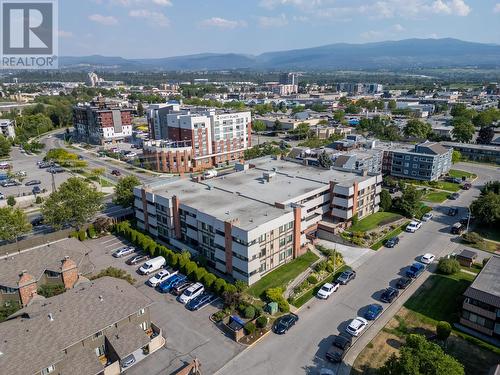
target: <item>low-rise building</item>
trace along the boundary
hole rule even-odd
[[[23,375],[30,374],[45,375],[52,374],[107,375],[120,374],[125,368],[124,360],[133,358],[138,362],[164,345],[165,340],[162,336],[162,331],[151,321],[150,308],[152,301],[126,281],[110,277],[104,277],[91,281],[82,282],[74,288],[56,296],[40,301],[35,301],[15,313],[6,321],[0,324],[0,372],[11,375]]]
[[[5,138],[9,138],[13,139],[16,137],[15,128],[15,122],[14,120],[6,119],[0,119],[0,134],[4,136]]]
[[[460,324],[476,331],[484,335],[496,338],[500,338],[500,256],[492,256],[477,276],[471,285],[467,289],[464,294],[465,299],[462,305],[462,313],[460,319]]]
[[[147,187],[138,187],[134,189],[137,226],[178,249],[187,249],[206,258],[210,267],[252,284],[272,270],[304,253],[310,237],[317,231],[319,221],[327,220],[339,228],[350,226],[353,216],[357,215],[360,219],[378,211],[382,179],[381,174],[355,173],[310,167],[288,161],[264,157],[239,166],[241,171],[204,181],[193,181],[181,180],[161,182]]]
[[[459,151],[465,158],[472,160],[479,161],[492,162],[500,164],[500,146],[493,145],[471,144],[467,143],[449,142],[442,142],[441,144],[446,147],[452,149]]]

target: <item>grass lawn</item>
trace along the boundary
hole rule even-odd
[[[460,297],[473,280],[475,276],[464,272],[460,272],[454,275],[442,275],[438,274],[432,275],[429,278],[414,294],[404,305],[405,307],[421,316],[423,321],[434,324],[443,320],[452,323],[457,322],[459,318],[460,304]]]
[[[486,227],[482,227],[484,228],[476,228],[475,231],[481,235],[484,239],[500,242],[500,229],[496,228]]]
[[[468,172],[460,170],[453,170],[453,169],[448,172],[448,173],[450,177],[459,178],[465,177],[468,178],[475,178],[478,176],[473,173]]]
[[[422,199],[425,201],[435,203],[441,203],[446,200],[449,194],[449,193],[441,191],[431,191],[426,194]]]
[[[105,179],[101,179],[100,182],[101,180],[101,186],[104,187],[111,187],[116,186],[113,183]]]
[[[308,251],[307,253],[297,258],[273,271],[262,278],[248,289],[248,293],[259,299],[261,295],[267,288],[281,287],[285,287],[287,283],[294,279],[309,267],[314,262],[319,259],[317,255]]]
[[[473,244],[467,244],[467,245],[477,249],[493,253],[500,251],[500,244],[493,242],[485,240],[481,241],[481,242]]]
[[[400,219],[402,216],[398,214],[390,212],[384,212],[378,212],[371,215],[361,220],[350,228],[350,231],[355,232],[365,232],[376,228],[379,226],[391,223]]]
[[[400,234],[409,223],[409,222],[410,221],[406,222],[401,226],[390,232],[380,240],[371,246],[371,250],[376,250],[380,249],[383,245],[385,241]]]
[[[438,181],[430,183],[431,182],[425,181],[409,180],[408,183],[419,186],[423,186],[437,189],[444,190],[451,192],[457,192],[461,190],[461,185],[456,183],[444,181]]]

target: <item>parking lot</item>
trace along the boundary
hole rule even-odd
[[[131,256],[125,256],[121,258],[114,258],[111,253],[128,244],[113,236],[107,236],[100,239],[85,241],[85,245],[89,247],[89,254],[90,260],[96,267],[96,273],[110,266],[125,270],[137,280],[135,286],[155,303],[151,308],[153,322],[163,329],[166,345],[150,357],[128,370],[127,374],[169,374],[195,358],[201,361],[203,373],[209,374],[214,373],[245,347],[227,338],[209,319],[210,315],[217,311],[218,300],[198,311],[191,312],[183,305],[175,300],[175,296],[168,294],[163,294],[144,283],[153,275],[144,276],[137,273],[139,265],[129,266],[124,262]]]

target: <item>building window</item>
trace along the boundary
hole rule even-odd
[[[145,311],[145,310],[146,309],[142,308],[138,311],[137,316],[139,316],[144,315]]]
[[[58,278],[60,277],[60,273],[48,270],[46,270],[45,273],[48,278]]]
[[[51,373],[55,371],[55,367],[56,366],[52,365],[50,366],[46,368],[45,368],[41,371],[42,375],[46,375]]]

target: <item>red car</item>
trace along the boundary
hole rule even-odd
[[[121,176],[121,172],[118,170],[114,170],[110,173],[113,175],[117,176]]]

